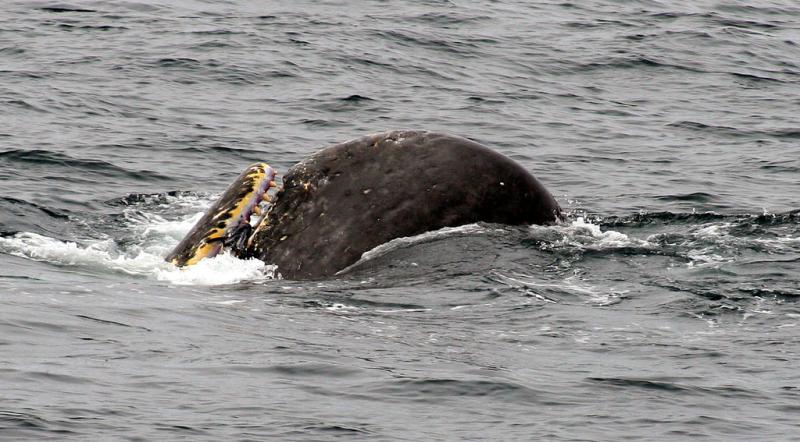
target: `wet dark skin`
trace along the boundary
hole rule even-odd
[[[279,273],[286,279],[316,279],[329,277],[357,261],[364,252],[396,238],[411,236],[438,229],[478,222],[499,223],[513,225],[554,223],[561,219],[561,209],[553,197],[536,178],[514,161],[491,149],[466,139],[445,134],[417,131],[393,131],[364,137],[327,148],[291,168],[283,178],[283,187],[276,195],[264,221],[256,229],[246,249],[237,253],[243,257],[256,257],[268,263],[277,265]]]

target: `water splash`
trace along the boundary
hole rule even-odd
[[[598,250],[610,250],[624,248],[634,248],[651,249],[657,246],[647,240],[636,238],[614,230],[602,230],[600,225],[586,220],[582,215],[569,222],[550,226],[531,225],[529,230],[534,238],[542,240],[542,249],[572,248]]]
[[[204,260],[192,267],[180,268],[164,261],[164,257],[192,227],[201,216],[202,212],[191,214],[176,220],[166,219],[153,211],[143,211],[136,207],[123,210],[120,223],[116,227],[129,244],[123,244],[119,241],[104,235],[99,239],[89,239],[81,241],[66,241],[30,232],[21,232],[9,237],[0,238],[0,252],[54,265],[80,268],[101,273],[111,272],[149,278],[179,285],[215,285],[230,284],[246,281],[261,281],[275,278],[275,267],[256,259],[239,259],[227,254]],[[195,209],[210,202],[193,196],[186,197],[159,205],[158,210],[173,207],[191,207]]]

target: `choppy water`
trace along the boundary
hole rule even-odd
[[[435,1],[246,2],[242,1],[10,1],[0,9],[0,439],[61,439],[504,440],[736,439],[796,440],[800,407],[800,304],[800,121],[800,7],[790,1],[617,2]],[[321,147],[368,133],[395,128],[424,128],[467,136],[511,156],[537,175],[571,214],[566,224],[549,227],[466,226],[393,242],[369,254],[346,276],[313,283],[269,279],[263,262],[220,257],[183,272],[161,260],[227,183],[252,161],[268,161],[282,171]]]

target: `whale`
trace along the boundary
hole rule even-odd
[[[180,267],[192,265],[223,252],[242,258],[256,258],[277,267],[277,274],[284,279],[301,280],[330,278],[358,261],[364,253],[396,238],[413,236],[430,231],[480,222],[512,225],[553,224],[563,220],[564,215],[557,201],[538,179],[514,160],[490,148],[469,139],[444,133],[413,130],[397,130],[368,135],[324,148],[290,168],[282,178],[282,186],[276,182],[277,172],[266,163],[256,163],[244,170],[167,256],[166,260]]]

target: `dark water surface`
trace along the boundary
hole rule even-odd
[[[794,1],[588,1],[574,2],[476,1],[90,1],[10,1],[0,11],[0,439],[151,440],[459,440],[800,439],[800,211],[800,6]],[[396,127],[439,130],[469,137],[507,154],[535,173],[570,213],[567,223],[549,227],[466,226],[393,242],[372,252],[348,274],[318,283],[268,279],[264,263],[221,256],[182,272],[161,260],[215,197],[249,162],[268,161],[281,171],[325,145]]]

